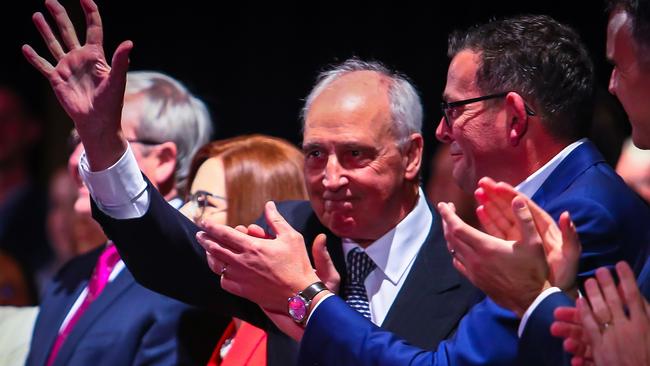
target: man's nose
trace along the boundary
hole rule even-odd
[[[447,121],[443,115],[440,120],[436,129],[436,138],[440,141],[444,143],[451,143],[452,139],[450,134],[451,132],[451,128],[447,125]]]
[[[323,185],[326,189],[331,190],[337,190],[348,183],[347,177],[345,173],[345,169],[341,165],[336,155],[332,153],[328,158],[327,164],[325,168],[325,173],[323,179]]]

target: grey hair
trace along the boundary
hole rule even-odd
[[[182,193],[187,187],[187,178],[192,158],[198,149],[210,140],[213,129],[213,124],[208,109],[204,103],[189,92],[185,86],[178,81],[168,76],[158,72],[144,71],[128,72],[125,96],[143,95],[143,106],[138,125],[134,127],[137,139],[159,142],[171,141],[177,145],[177,168],[175,174],[175,186]]]
[[[391,70],[381,63],[374,61],[370,62],[361,60],[357,58],[351,58],[322,72],[318,75],[316,84],[307,97],[302,112],[302,124],[304,129],[306,116],[314,100],[333,82],[342,76],[352,72],[363,71],[371,71],[376,72],[390,79],[389,97],[393,126],[399,146],[404,146],[409,140],[409,136],[414,133],[421,133],[423,115],[423,111],[420,99],[416,89],[406,76]]]

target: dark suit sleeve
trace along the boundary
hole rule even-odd
[[[149,194],[151,204],[145,215],[139,218],[120,220],[114,219],[105,214],[93,203],[93,217],[99,222],[109,238],[113,240],[127,266],[137,281],[144,286],[154,291],[193,305],[211,308],[225,316],[235,316],[262,328],[268,320],[258,307],[250,301],[229,294],[220,287],[220,278],[209,269],[203,248],[198,243],[195,237],[198,227],[178,211],[168,204],[147,179],[147,188],[145,194]]]
[[[376,326],[352,309],[340,298],[333,296],[324,300],[317,308],[309,321],[302,339],[298,365],[335,365],[339,366],[354,365],[410,365],[414,366],[483,365],[487,364],[502,365],[513,364],[516,356],[516,329],[518,322],[513,313],[499,307],[488,299],[474,306],[461,322],[457,332],[451,339],[441,342],[436,351],[427,351],[410,345],[393,334]]]
[[[555,337],[550,334],[550,327],[554,319],[554,310],[559,307],[564,306],[575,306],[575,303],[564,292],[557,292],[548,296],[538,304],[528,319],[524,329],[522,335],[519,345],[519,363],[527,365],[570,365],[570,355],[562,351],[562,339]],[[555,352],[550,352],[547,350],[558,350]],[[543,352],[539,352],[540,349],[548,351]]]
[[[194,364],[190,357],[182,347],[179,337],[178,330],[183,312],[188,307],[180,303],[170,301],[166,301],[165,305],[159,307],[153,317],[150,327],[146,330],[142,336],[141,342],[136,352],[133,365],[185,365]]]

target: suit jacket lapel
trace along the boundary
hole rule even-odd
[[[98,317],[107,310],[111,304],[118,300],[129,288],[135,284],[134,280],[130,272],[124,267],[117,277],[110,283],[106,286],[104,290],[95,301],[91,304],[75,326],[67,339],[64,343],[60,350],[55,363],[57,365],[65,365],[73,354],[79,342],[85,337],[85,333],[95,324]]]
[[[535,194],[533,195],[532,200],[542,207],[545,207],[548,202],[558,196],[572,184],[583,172],[596,163],[605,162],[604,158],[596,148],[590,141],[586,141],[575,149],[563,160],[546,180]]]
[[[65,271],[65,267],[58,275],[60,278],[55,279],[56,287],[52,292],[51,297],[47,299],[47,306],[41,306],[36,324],[35,333],[39,334],[40,341],[40,345],[32,347],[35,353],[30,357],[35,361],[31,364],[45,364],[56,339],[60,328],[65,318],[85,287],[92,272],[96,261],[104,246],[89,253],[82,259],[82,263],[74,266],[70,272]]]
[[[412,309],[420,308],[425,302],[427,307],[448,306],[448,304],[441,304],[438,299],[439,295],[460,285],[462,277],[453,267],[451,258],[447,250],[442,231],[441,218],[433,211],[433,222],[426,240],[419,252],[404,284],[400,290],[381,327],[387,329],[397,331],[401,325],[407,323],[406,320],[419,315],[413,313]]]
[[[312,210],[311,213],[302,232],[308,251],[309,257],[313,265],[312,247],[313,241],[318,234],[323,233],[327,236],[326,246],[334,265],[341,277],[340,289],[344,286],[347,271],[343,253],[341,238],[335,235],[319,221],[317,216]]]

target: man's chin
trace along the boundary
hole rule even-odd
[[[340,237],[345,237],[350,238],[355,237],[356,232],[358,228],[357,221],[352,216],[339,214],[333,213],[335,214],[326,214],[326,219],[324,223],[334,234]]]
[[[650,148],[650,133],[638,127],[635,127],[633,123],[632,138],[634,145],[640,149],[646,150]],[[650,123],[650,121],[647,122]]]

